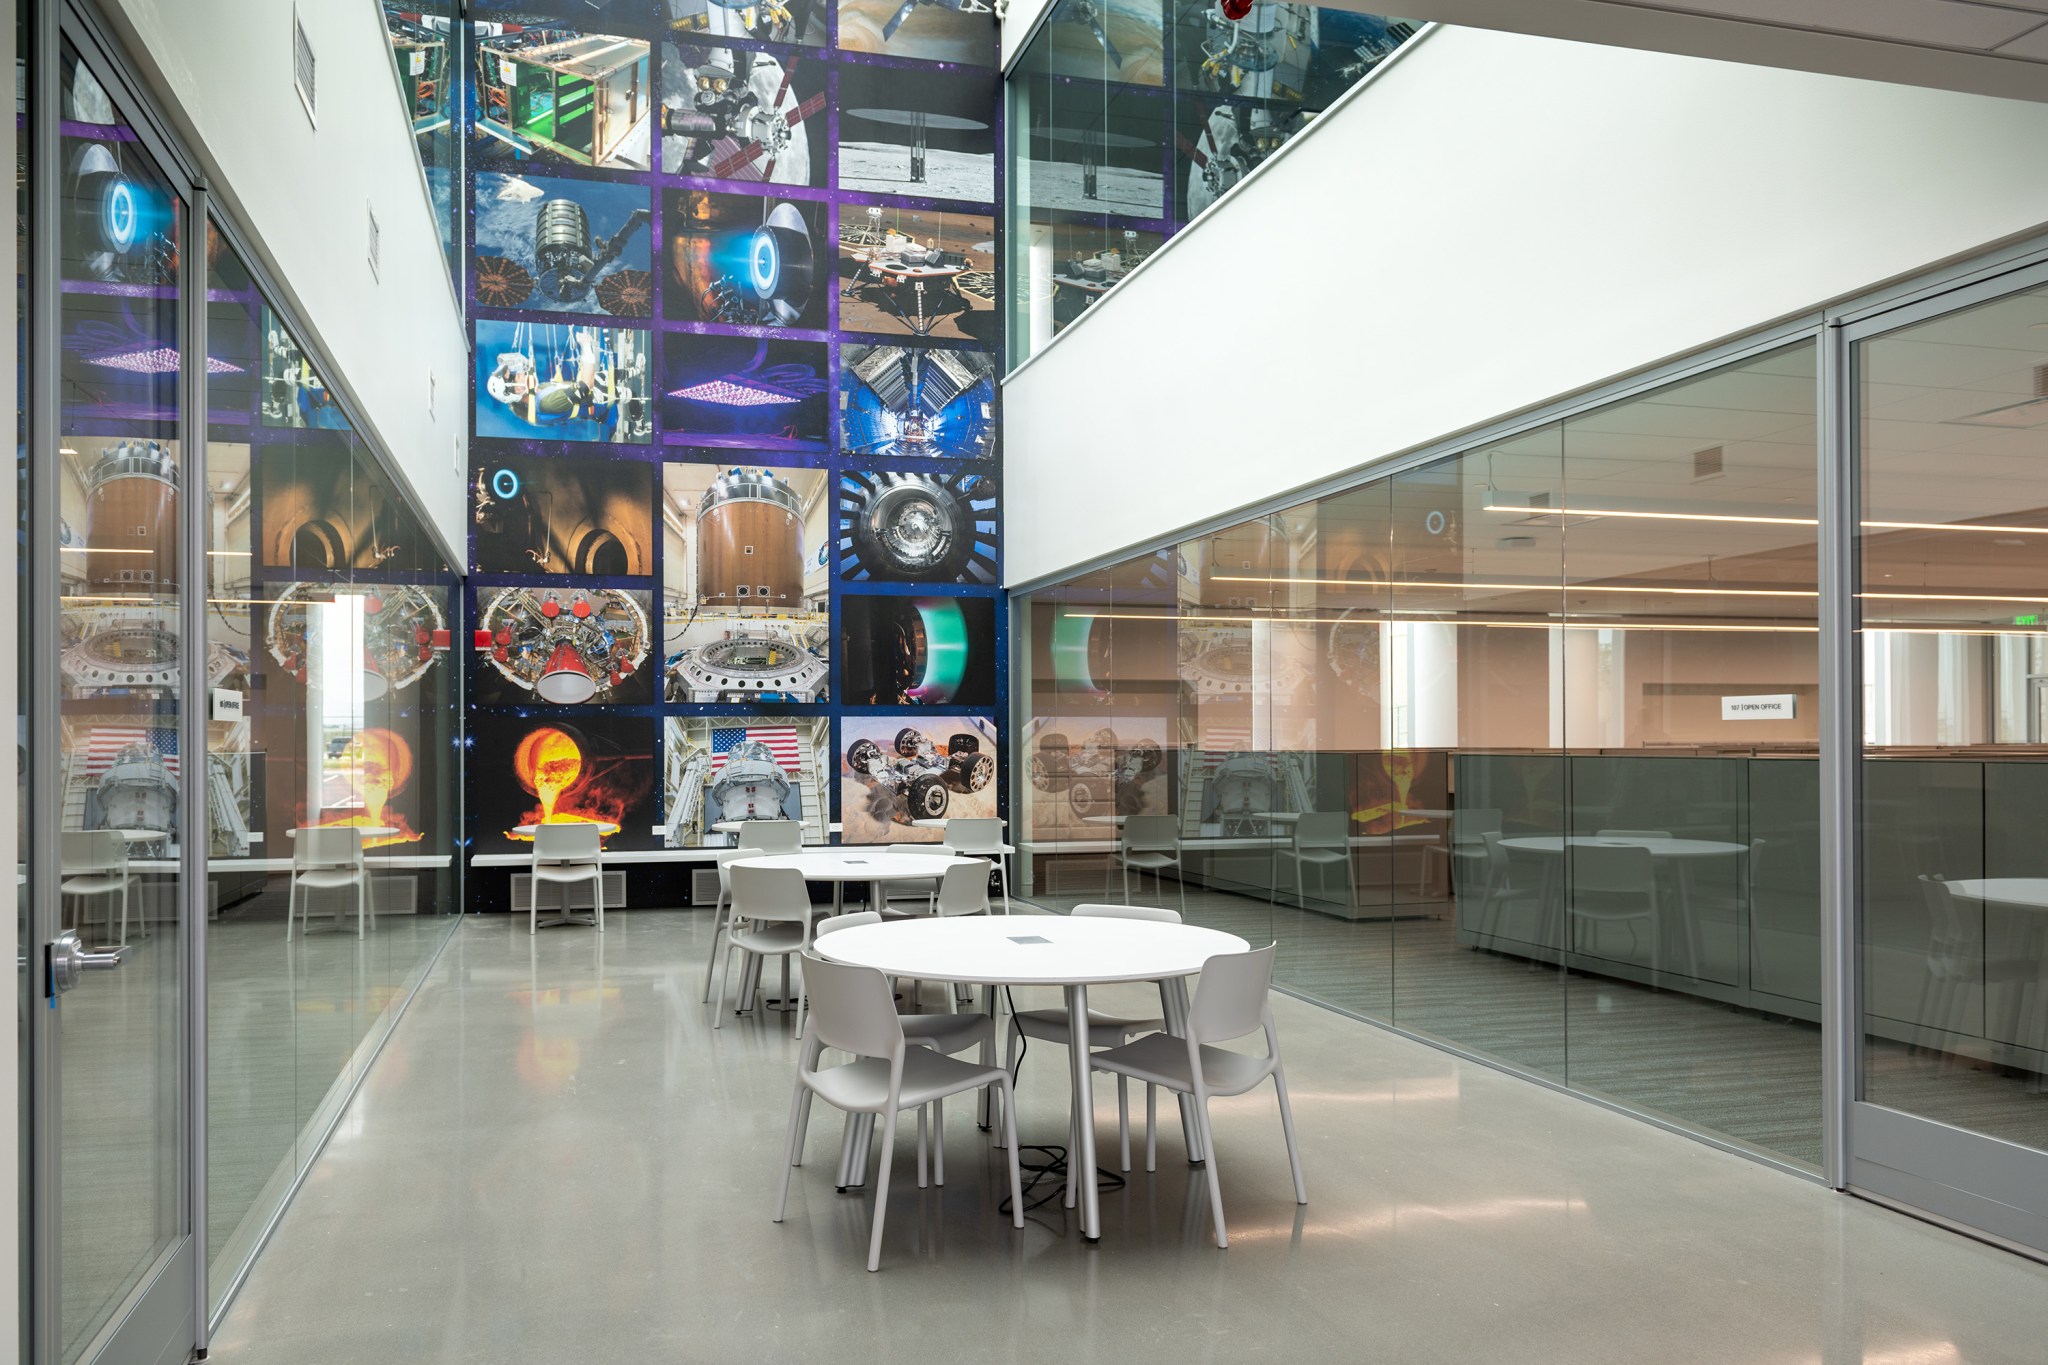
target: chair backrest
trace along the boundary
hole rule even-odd
[[[744,820],[739,833],[739,846],[774,853],[796,853],[802,850],[803,827],[799,821],[785,820]]]
[[[1487,833],[1499,833],[1503,831],[1503,815],[1499,809],[1460,809],[1455,812],[1453,818],[1453,833],[1455,839],[1467,840],[1480,839]]]
[[[865,910],[828,917],[819,921],[814,928],[814,940],[839,930],[853,928],[881,922],[881,916],[877,911]]]
[[[1128,851],[1139,852],[1155,851],[1178,852],[1178,839],[1174,817],[1166,815],[1133,815],[1126,818],[1123,830],[1123,844]]]
[[[734,916],[748,920],[808,923],[812,912],[803,874],[795,868],[763,868],[741,865],[731,866]]]
[[[598,862],[601,857],[601,830],[597,825],[585,822],[565,822],[561,823],[543,823],[535,828],[533,855],[535,861],[570,863]]]
[[[1609,838],[1670,839],[1673,835],[1667,830],[1641,829],[1599,829],[1594,837]]]
[[[1187,1036],[1199,1043],[1221,1042],[1241,1037],[1262,1027],[1267,1012],[1270,980],[1278,943],[1272,943],[1263,948],[1214,956],[1204,961],[1199,982],[1187,1016]]]
[[[1088,918],[1101,917],[1178,924],[1182,918],[1178,912],[1170,908],[1113,904],[1082,904],[1074,907],[1070,913],[1071,917]]]
[[[1632,846],[1603,847],[1595,845],[1573,846],[1570,868],[1570,883],[1574,893],[1639,893],[1654,895],[1656,888],[1652,856],[1646,848]]]
[[[62,831],[60,853],[62,871],[69,874],[106,872],[124,870],[126,866],[126,842],[117,831],[98,830],[94,831]]]
[[[301,869],[356,866],[362,863],[361,833],[359,827],[346,825],[328,825],[300,828],[295,832],[293,857],[294,866]]]
[[[1974,916],[1966,919],[1945,879],[1940,874],[1924,874],[1917,878],[1930,918],[1930,956],[1950,955],[1971,945],[1981,937]]]
[[[1352,819],[1348,812],[1304,812],[1297,823],[1294,835],[1294,846],[1299,849],[1320,848],[1342,849],[1349,847],[1349,827]]]
[[[807,952],[803,959],[803,975],[808,1002],[807,1030],[814,1044],[866,1057],[892,1058],[904,1048],[903,1033],[889,981],[879,970],[831,962]]]
[[[945,869],[938,886],[936,912],[940,916],[974,914],[989,911],[988,886],[991,864],[985,860],[972,859],[950,865]]]
[[[942,843],[894,843],[885,846],[887,851],[892,854],[940,856],[949,857],[959,856],[956,850]]]
[[[999,851],[1003,841],[1003,823],[997,818],[975,817],[949,819],[943,831],[943,841],[946,846],[962,854],[994,853]]]

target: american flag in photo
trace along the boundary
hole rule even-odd
[[[799,772],[801,748],[796,728],[791,726],[748,726],[728,728],[714,728],[712,734],[713,776],[721,772],[730,753],[744,743],[757,742],[766,745],[780,767],[793,776]]]
[[[1214,768],[1232,754],[1252,751],[1253,747],[1251,728],[1213,725],[1202,728],[1200,738],[1202,749],[1202,764],[1205,770]]]
[[[179,772],[177,730],[138,726],[98,726],[91,729],[87,738],[84,776],[100,777],[126,749],[138,745],[149,749],[161,758],[168,772],[175,777]]]

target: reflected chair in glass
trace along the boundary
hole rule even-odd
[[[1571,850],[1565,899],[1568,951],[1580,952],[1580,924],[1626,924],[1630,931],[1632,952],[1642,948],[1635,927],[1638,923],[1647,925],[1649,953],[1647,964],[1652,972],[1662,971],[1661,934],[1664,900],[1651,853],[1645,847],[1580,844]],[[1687,972],[1697,977],[1697,962],[1687,935]]]
[[[293,937],[294,919],[302,915],[310,932],[310,904],[313,891],[330,891],[353,888],[356,894],[359,939],[364,936],[366,923],[373,919],[369,871],[363,856],[360,828],[348,825],[308,826],[295,830],[292,878],[288,894],[287,941]]]
[[[800,821],[782,819],[778,820],[746,820],[741,822],[738,840],[740,846],[774,854],[802,852],[803,843],[803,827]]]
[[[1156,889],[1163,896],[1163,872],[1168,869],[1174,869],[1183,911],[1185,915],[1185,885],[1181,878],[1181,843],[1174,817],[1165,815],[1134,815],[1126,818],[1119,838],[1118,861],[1121,868],[1125,903],[1130,904],[1131,871],[1137,870],[1141,875],[1148,872],[1154,876]]]
[[[1490,868],[1484,837],[1487,833],[1501,834],[1503,830],[1503,813],[1497,809],[1454,810],[1447,825],[1445,843],[1424,847],[1423,872],[1418,884],[1418,894],[1426,894],[1430,865],[1440,859],[1445,867],[1449,890],[1454,900],[1465,873],[1477,872],[1483,885]]]
[[[1026,1039],[1066,1047],[1071,1046],[1067,1012],[1064,1007],[1018,1011],[1011,1016],[1005,1044],[1005,1067],[1014,1078],[1019,1074],[1023,1057],[1019,1042]],[[1164,1031],[1166,1024],[1162,1017],[1125,1018],[1089,1009],[1089,1033],[1091,1046],[1111,1047],[1126,1044],[1147,1033]],[[1178,924],[1182,916],[1168,908],[1095,904],[1078,905],[1069,913],[1076,918],[1112,918]],[[1121,1170],[1130,1171],[1128,1077],[1118,1075],[1118,1091]],[[1154,1169],[1150,1155],[1147,1170]],[[1148,1106],[1155,1100],[1148,1094]]]
[[[1276,1028],[1269,1004],[1270,981],[1277,944],[1259,949],[1211,957],[1204,963],[1187,1018],[1185,1038],[1154,1032],[1121,1047],[1090,1054],[1091,1069],[1136,1079],[1193,1098],[1192,1112],[1200,1133],[1217,1247],[1227,1249],[1228,1241],[1209,1107],[1210,1097],[1243,1095],[1269,1076],[1274,1082],[1297,1203],[1307,1202]],[[1256,1056],[1212,1046],[1262,1030],[1267,1054]],[[1153,1169],[1156,1151],[1156,1092],[1148,1088],[1146,1128],[1147,1170]]]
[[[781,1224],[786,1214],[791,1170],[800,1163],[814,1096],[850,1114],[879,1115],[882,1120],[881,1153],[867,1266],[871,1272],[879,1269],[898,1114],[905,1109],[931,1107],[935,1133],[933,1170],[936,1183],[943,1184],[943,1098],[989,1086],[999,1086],[1003,1104],[1013,1227],[1023,1228],[1023,1204],[1008,1073],[997,1067],[980,1067],[907,1042],[886,977],[873,969],[833,963],[808,953],[802,966],[815,1013],[800,1057],[793,1095],[781,1184],[773,1221]],[[822,1070],[817,1063],[827,1047],[853,1054],[852,1062]]]
[[[1500,918],[1521,901],[1540,907],[1545,897],[1540,873],[1532,876],[1530,863],[1516,858],[1511,851],[1502,846],[1503,832],[1489,829],[1481,837],[1486,869],[1483,899],[1479,908],[1479,923],[1471,926],[1478,932],[1491,937],[1499,932]]]
[[[1307,906],[1304,878],[1304,867],[1314,867],[1318,875],[1318,898],[1327,901],[1332,870],[1341,866],[1344,874],[1346,909],[1356,906],[1355,870],[1350,843],[1351,814],[1341,812],[1305,812],[1299,816],[1289,843],[1276,849],[1276,859],[1284,861],[1291,870],[1291,887],[1298,905]]]
[[[993,1039],[994,1023],[987,1015],[980,1013],[898,1014],[907,1044],[931,1049],[943,1055],[955,1055]],[[872,1115],[849,1114],[842,1145],[841,1168],[836,1184],[841,1193],[855,1183],[856,1173],[864,1173],[872,1128]],[[880,914],[870,910],[829,917],[816,922],[812,945],[839,930],[885,922]],[[919,1181],[923,1188],[926,1144],[925,1113],[919,1110]]]
[[[742,955],[742,967],[736,989],[735,1013],[743,1013],[752,1007],[764,958],[781,957],[781,1001],[790,1008],[791,958],[809,947],[814,914],[802,872],[794,868],[765,868],[738,864],[731,867],[733,893],[728,943]],[[793,1027],[799,1036],[803,1031],[805,1007],[804,992],[800,989],[795,1002]],[[722,1029],[725,973],[721,971],[713,1027]]]
[[[529,881],[529,934],[537,932],[537,907],[539,888],[544,882],[560,888],[561,908],[566,920],[569,908],[568,887],[588,882],[592,886],[595,926],[600,933],[604,927],[604,904],[601,830],[594,824],[578,822],[570,823],[544,823],[535,827]]]
[[[1010,914],[1007,868],[1009,855],[1015,850],[1003,840],[1003,822],[997,818],[973,817],[947,820],[943,834],[943,843],[953,852],[961,856],[991,859],[995,864],[997,882],[1001,892],[1004,914]]]
[[[116,830],[63,831],[60,846],[61,867],[60,900],[80,902],[78,925],[84,928],[85,902],[100,899],[106,900],[106,935],[101,942],[126,944],[132,895],[132,880],[124,837]],[[119,937],[114,937],[115,926],[114,911],[116,898],[119,903]]]
[[[1930,1046],[1943,1056],[1955,1051],[1948,1039],[1955,1034],[1991,1036],[1990,987],[1995,983],[2020,983],[2006,993],[2010,1006],[1998,1036],[2018,1044],[2027,985],[2041,988],[2048,964],[2038,946],[2024,942],[1993,953],[1983,900],[1959,896],[1941,875],[1929,874],[1917,878],[1929,913],[1930,928],[1921,1001],[1913,1023],[1917,1030],[1930,1028],[1940,1035]],[[1982,1029],[1973,1028],[1968,1013],[1971,990],[1982,989]]]

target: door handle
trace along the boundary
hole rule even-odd
[[[109,946],[87,950],[76,931],[64,931],[46,945],[47,974],[46,994],[52,998],[67,992],[77,985],[80,977],[85,971],[114,969],[124,964],[130,952],[129,945]]]

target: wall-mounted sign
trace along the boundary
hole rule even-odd
[[[1771,694],[1766,695],[1722,696],[1721,701],[1721,717],[1727,721],[1752,720],[1777,720],[1796,718],[1796,694]]]
[[[242,691],[215,687],[212,691],[212,719],[219,721],[241,720],[244,716],[244,700]]]

